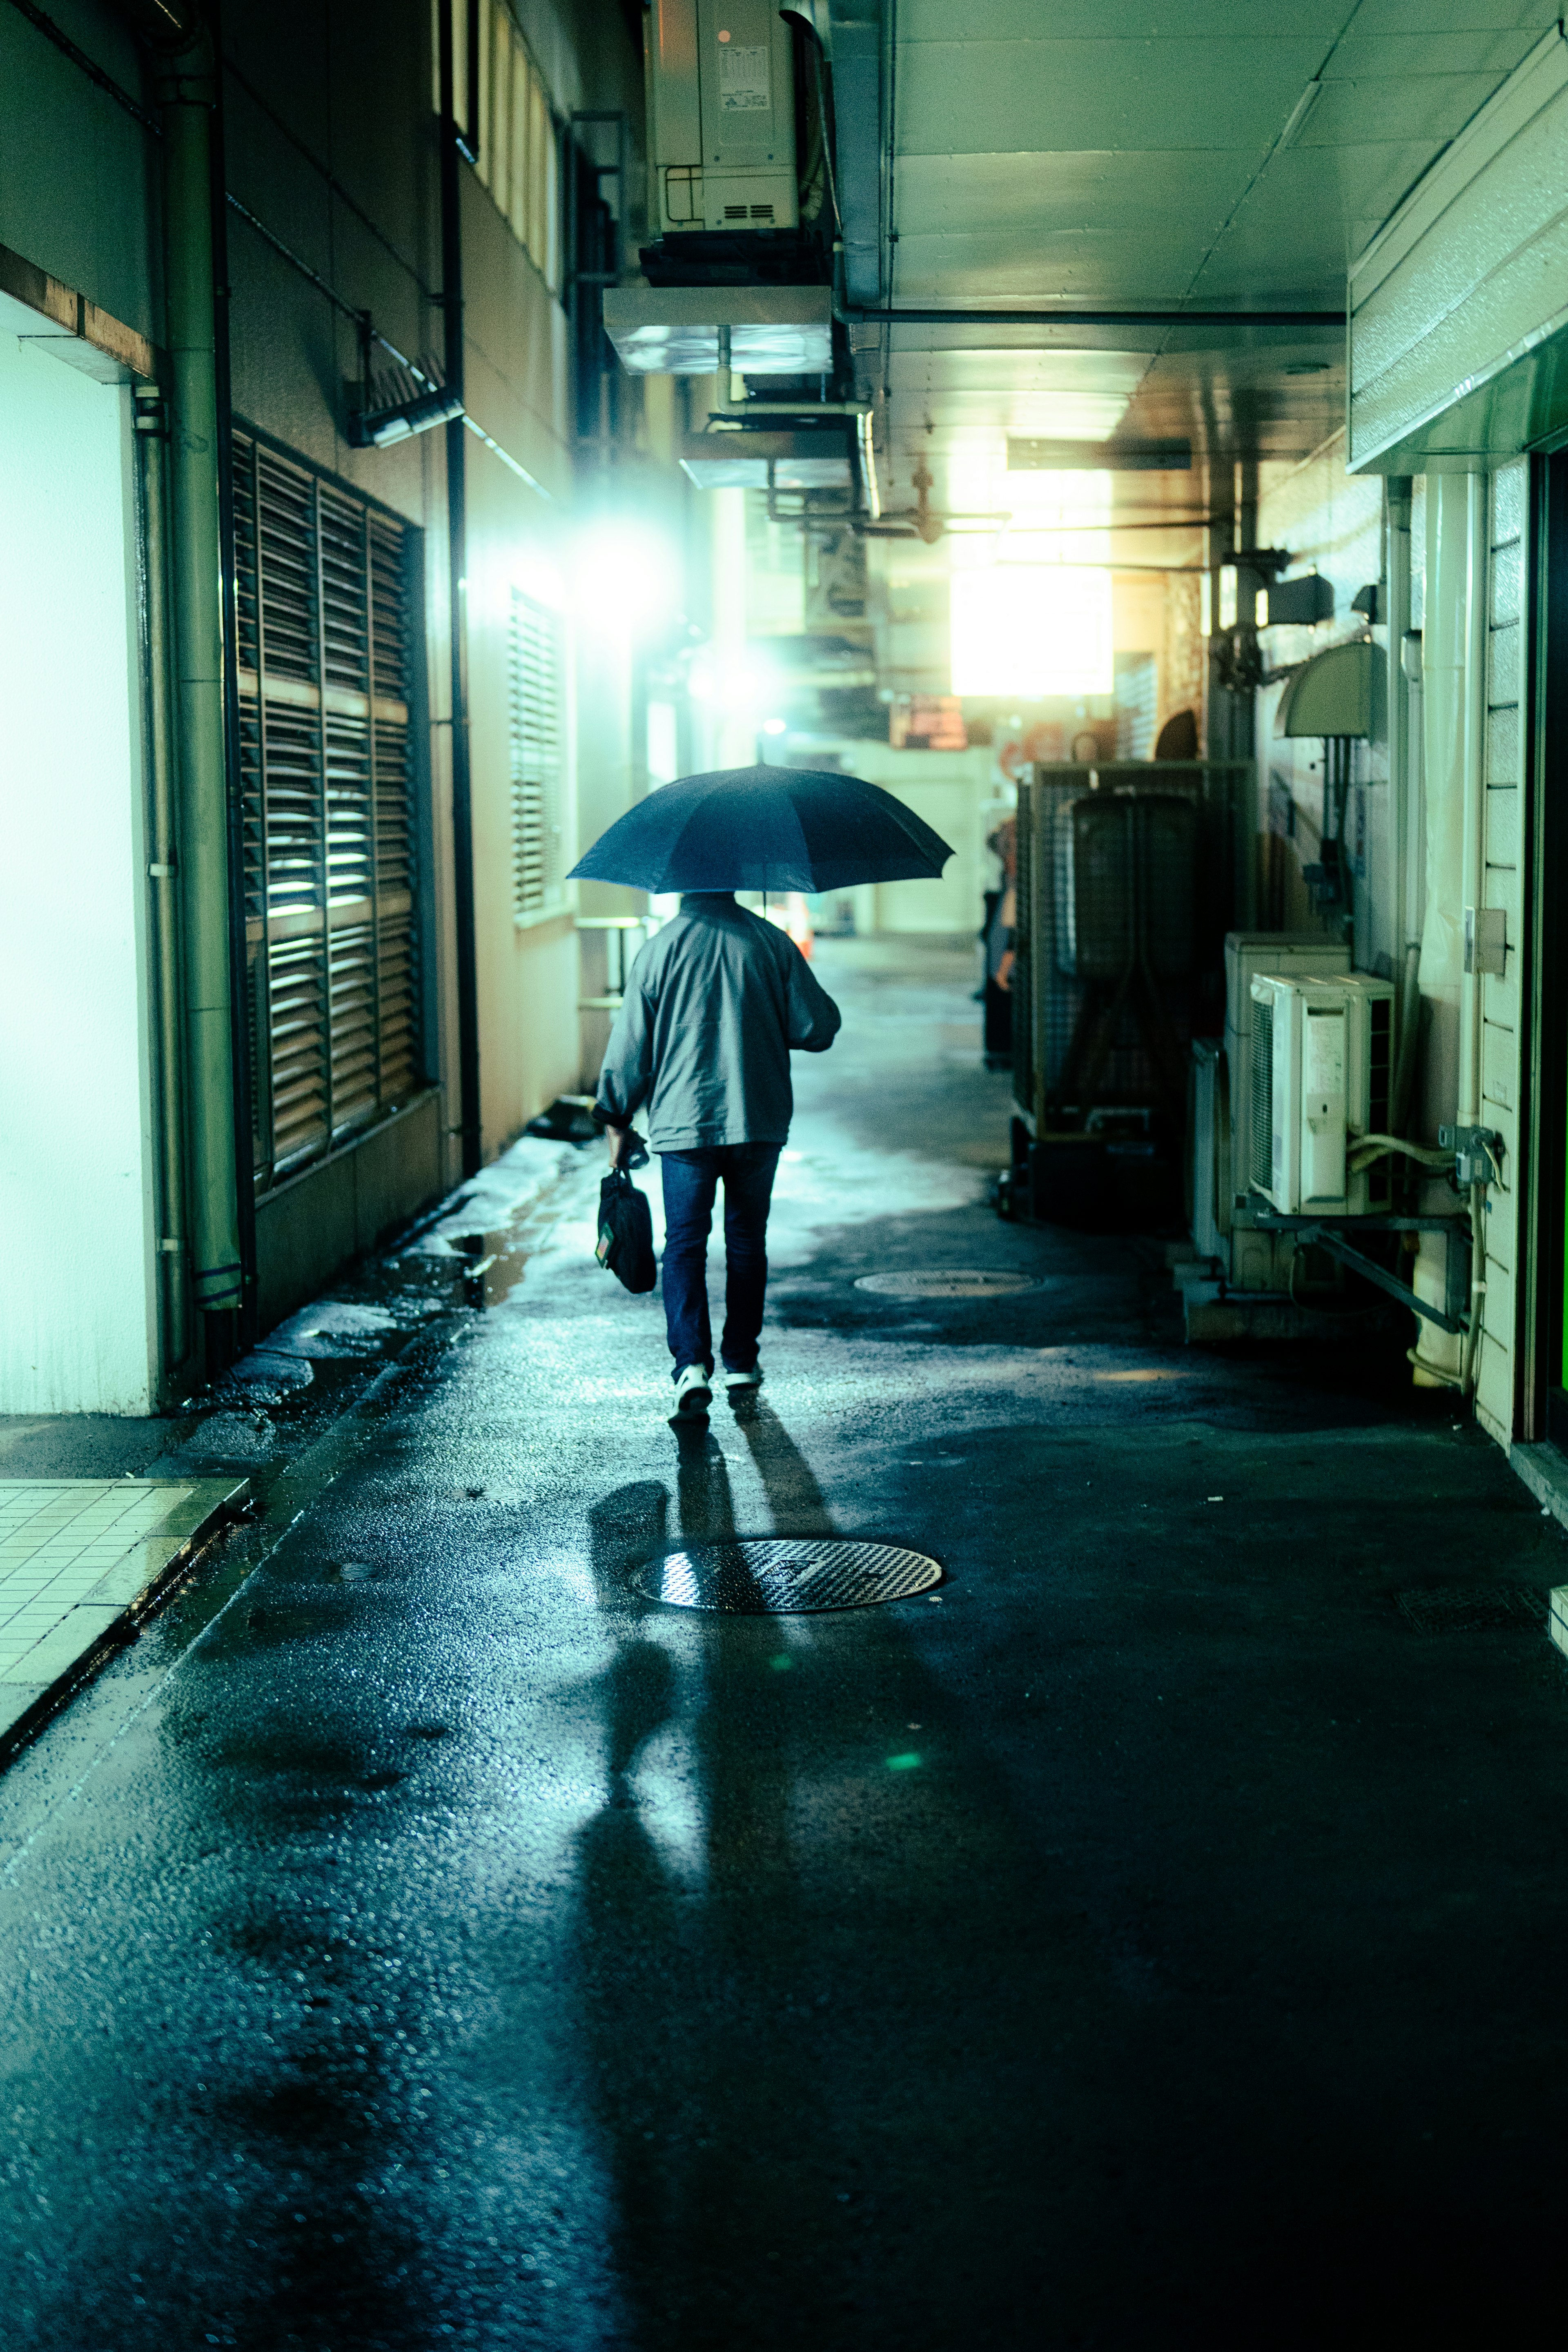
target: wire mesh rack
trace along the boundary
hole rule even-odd
[[[1252,762],[1117,762],[1097,766],[1039,764],[1020,782],[1017,819],[1017,921],[1014,997],[1015,1097],[1034,1134],[1076,1129],[1110,1111],[1140,1112],[1179,1133],[1184,1122],[1191,1039],[1223,1029],[1224,934],[1250,920],[1255,773]]]

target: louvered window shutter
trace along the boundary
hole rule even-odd
[[[239,432],[235,435],[235,487],[247,965],[253,1045],[253,1137],[258,1185],[292,1172],[405,1103],[422,1080],[416,1000],[419,954],[409,708],[414,647],[408,581],[412,530]]]
[[[529,919],[555,910],[564,903],[565,837],[563,745],[563,656],[560,615],[523,593],[514,589],[511,606],[510,686],[510,749],[513,840],[514,914]]]

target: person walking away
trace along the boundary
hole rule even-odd
[[[679,915],[646,943],[634,963],[600,1073],[594,1116],[607,1131],[612,1169],[628,1153],[633,1116],[647,1104],[649,1147],[660,1156],[666,1224],[662,1280],[678,1418],[699,1417],[710,1405],[715,1368],[706,1282],[707,1246],[719,1182],[725,1195],[726,1296],[719,1359],[726,1390],[753,1388],[763,1379],[758,1352],[766,1281],[765,1232],[773,1181],[793,1110],[789,1053],[826,1051],[840,1027],[840,1013],[786,932],[739,906],[732,892],[685,893]]]

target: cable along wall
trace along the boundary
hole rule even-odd
[[[252,1137],[258,1189],[300,1169],[407,1102],[422,1080],[416,989],[419,961],[411,736],[410,528],[239,431],[234,443],[246,971],[252,1050]]]

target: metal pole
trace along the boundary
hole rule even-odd
[[[445,426],[447,497],[452,820],[461,1174],[475,1175],[482,1163],[470,750],[468,731],[466,613],[466,423],[460,415]],[[443,267],[444,365],[447,383],[461,399],[464,389],[460,153],[455,115],[453,11],[458,0],[445,0],[438,12],[440,207]],[[468,123],[469,138],[477,141],[478,125]],[[474,60],[469,58],[470,83],[475,79]]]
[[[1410,824],[1407,685],[1404,667],[1403,641],[1410,622],[1412,484],[1410,477],[1388,477],[1385,481],[1387,607],[1386,612],[1387,757],[1391,824],[1390,850],[1393,908],[1393,961],[1399,968],[1411,932],[1407,908],[1408,836]]]
[[[1458,923],[1463,936],[1468,910],[1482,907],[1485,894],[1485,801],[1486,684],[1488,637],[1489,483],[1484,473],[1466,476],[1466,595],[1463,698],[1463,858]],[[1482,978],[1467,952],[1463,959],[1460,1054],[1459,1122],[1479,1124],[1481,1111],[1481,1039],[1483,1007]]]
[[[166,1377],[184,1362],[189,1351],[181,988],[177,897],[179,878],[170,693],[169,599],[165,453],[168,424],[161,397],[150,384],[135,391],[135,420],[142,463],[142,528],[146,572],[146,649],[148,665],[151,803],[149,876],[152,887],[158,1055],[160,1190],[159,1212],[163,1320],[163,1373]]]
[[[232,1021],[228,793],[226,751],[217,377],[211,165],[216,79],[210,40],[202,32],[162,71],[158,92],[163,130],[166,328],[170,371],[174,649],[174,729],[178,746],[184,998],[195,1304],[205,1317],[208,1360],[226,1359],[242,1299]]]

